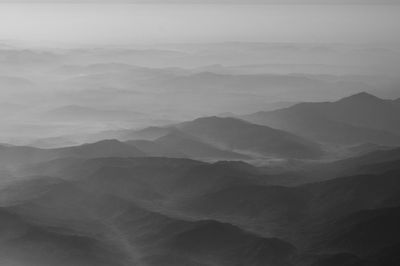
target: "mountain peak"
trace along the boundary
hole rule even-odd
[[[366,92],[361,92],[356,94],[355,94],[348,97],[343,98],[337,102],[350,101],[382,101],[382,99],[376,96]]]
[[[124,143],[116,139],[103,139],[105,140],[101,140],[93,143],[89,143],[90,146],[90,144],[101,145],[122,145],[120,144],[124,145]]]
[[[246,123],[248,122],[232,117],[225,117],[213,116],[210,116],[206,117],[201,117],[196,119],[190,122],[198,122],[196,123],[203,122],[241,122]]]

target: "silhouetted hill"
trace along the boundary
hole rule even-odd
[[[361,93],[340,100],[335,102],[313,103],[301,103],[288,108],[269,112],[260,112],[244,116],[242,118],[254,123],[271,126],[313,139],[318,141],[339,144],[359,144],[368,142],[385,145],[400,145],[400,119],[398,115],[398,109],[396,109],[390,100],[383,100],[367,93]]]
[[[230,158],[245,159],[245,155],[252,156],[265,156],[289,158],[312,159],[321,157],[323,153],[319,145],[311,141],[284,131],[278,130],[265,126],[255,125],[239,119],[234,118],[208,117],[202,117],[189,122],[185,122],[165,127],[150,127],[138,131],[124,132],[123,138],[154,140],[158,138],[166,142],[169,138],[169,145],[173,146],[178,144],[177,129],[180,133],[179,140],[180,144],[178,148],[183,148],[188,149],[195,146],[200,149],[207,149],[209,154],[221,154],[226,159]],[[189,141],[191,138],[191,145],[183,145],[183,141]],[[173,134],[167,138],[161,139],[169,134]],[[192,149],[189,153],[194,153],[196,149]],[[194,141],[198,142],[195,145]]]
[[[310,197],[308,193],[296,188],[291,188],[276,186],[268,186],[252,184],[239,184],[235,186],[223,187],[219,190],[182,202],[180,207],[186,212],[191,213],[222,221],[240,225],[261,233],[267,235],[286,237],[296,224],[303,219],[306,212]]]
[[[149,127],[144,129],[135,131],[128,130],[122,133],[120,137],[124,140],[133,140],[131,139],[140,140],[155,140],[166,135],[172,131],[172,127]]]
[[[108,249],[97,239],[88,235],[80,234],[75,234],[56,227],[51,228],[46,225],[36,223],[22,214],[18,214],[11,210],[4,207],[0,209],[1,239],[1,254],[0,262],[4,265],[11,265],[17,263],[17,265],[57,265],[68,266],[72,265],[79,266],[101,266],[112,265],[121,266],[125,264],[118,258],[118,252],[112,249]]]
[[[27,179],[1,188],[1,205],[13,210],[20,217],[56,234],[78,235],[91,239],[95,236],[109,262],[116,259],[117,263],[134,263],[138,260],[151,266],[159,266],[180,264],[193,266],[232,265],[235,261],[242,265],[283,265],[288,266],[301,265],[345,265],[349,263],[370,263],[362,266],[380,266],[379,261],[394,259],[397,240],[398,207],[400,203],[400,188],[399,169],[391,168],[378,173],[343,177],[321,182],[292,187],[268,186],[268,175],[263,175],[261,169],[242,162],[231,161],[208,163],[187,159],[147,157],[114,158],[66,158],[40,164],[28,171],[57,177]],[[393,157],[393,151],[380,151],[381,155],[369,155],[372,159],[363,161],[370,163],[388,163],[380,159]],[[97,258],[90,257],[88,265]],[[300,247],[296,252],[293,246]],[[17,246],[20,252],[23,246]]]
[[[239,119],[231,118],[205,117],[189,122],[185,122],[175,126],[186,133],[197,137],[202,140],[231,150],[244,151],[261,154],[265,156],[274,156],[300,158],[317,158],[321,156],[322,152],[317,144],[302,138],[283,131],[274,129],[269,127],[252,124]]]
[[[373,143],[364,143],[362,144],[353,146],[348,148],[347,150],[353,154],[353,156],[359,156],[370,153],[375,151],[384,150],[388,150],[393,148],[393,147],[375,144]]]
[[[177,265],[172,262],[178,262],[182,265],[199,265],[210,266],[215,264],[228,266],[235,262],[245,265],[256,266],[268,264],[289,266],[291,257],[296,249],[290,244],[275,238],[266,238],[250,233],[230,224],[213,221],[188,221],[148,209],[122,197],[113,187],[105,186],[100,190],[84,180],[82,181],[68,182],[62,181],[47,188],[29,200],[21,200],[11,206],[3,206],[0,212],[0,218],[2,236],[1,241],[3,259],[14,261],[21,259],[25,265],[39,265],[44,266],[57,264],[62,266],[105,265],[136,265],[140,263],[151,266]],[[55,261],[61,258],[66,261],[60,264]],[[30,264],[26,264],[25,259],[30,259]],[[125,188],[121,187],[120,193]]]
[[[25,146],[0,146],[0,165],[9,168],[26,164],[33,164],[61,158],[71,157],[82,158],[111,157],[133,157],[146,156],[143,152],[132,146],[116,140],[104,140],[95,143],[85,144],[79,146],[75,146],[52,149],[43,149]]]
[[[145,156],[145,153],[144,153],[135,147],[126,144],[117,140],[103,140],[95,143],[85,144],[78,146],[68,147],[64,148],[52,149],[52,151],[56,153],[60,156],[67,157],[82,157],[86,158],[103,157],[136,157]]]
[[[325,249],[338,250],[345,250],[363,256],[368,256],[386,248],[388,248],[398,243],[400,238],[400,230],[397,228],[400,221],[400,207],[395,208],[364,210],[356,212],[336,222],[328,229],[326,234],[324,235]]]
[[[187,158],[189,157],[185,154],[176,150],[173,148],[162,145],[159,144],[153,141],[145,140],[130,140],[125,142],[126,143],[130,145],[132,145],[142,151],[149,156],[158,157],[182,158]]]
[[[66,179],[81,180],[86,179],[93,183],[93,186],[102,186],[106,189],[117,187],[124,196],[149,200],[151,197],[160,198],[156,195],[161,195],[167,198],[173,199],[176,197],[191,197],[238,184],[249,184],[263,182],[268,178],[258,173],[258,169],[252,166],[242,162],[225,162],[207,163],[186,159],[144,157],[142,158],[100,158],[87,160],[65,159],[53,161],[36,165],[25,170],[24,173],[29,172],[39,174],[56,176]],[[98,187],[99,191],[105,189]]]
[[[249,157],[238,153],[227,150],[223,150],[203,142],[189,135],[184,133],[177,130],[173,130],[173,131],[166,135],[153,141],[163,147],[166,147],[172,150],[176,150],[177,152],[185,154],[188,158],[199,159],[248,159]]]
[[[260,185],[258,184],[231,186],[194,198],[189,201],[182,202],[182,207],[185,211],[202,215],[211,218],[230,222],[244,226],[248,226],[253,230],[278,236],[282,238],[302,243],[301,241],[315,241],[315,233],[326,225],[337,219],[365,209],[393,207],[400,205],[400,182],[398,178],[399,170],[382,174],[370,175],[363,175],[338,178],[327,181],[303,185],[298,187],[287,187]]]
[[[399,170],[395,170],[387,173],[372,175],[374,174],[338,178],[319,183],[303,185],[303,188],[310,192],[313,196],[313,204],[318,212],[324,213],[325,218],[334,217],[338,217],[349,214],[353,212],[365,209],[369,209],[395,206],[396,202],[392,201],[400,191],[400,181],[398,178]]]
[[[393,148],[395,149],[384,150],[371,152],[361,156],[356,157],[343,160],[336,162],[339,164],[351,164],[355,165],[370,164],[374,164],[378,163],[391,161],[400,160],[400,148]]]
[[[216,253],[221,253],[225,255],[219,258],[215,261],[220,265],[251,265],[255,266],[268,265],[291,265],[289,257],[294,254],[295,248],[289,244],[277,239],[264,239],[249,233],[246,233],[234,226],[213,221],[198,222],[196,227],[181,233],[176,236],[173,243],[174,247],[178,248],[185,253],[192,254],[198,254],[202,257],[212,256]]]
[[[325,164],[318,166],[319,170],[318,172],[322,173],[323,175],[327,174],[328,176],[337,175],[348,175],[364,173],[383,173],[393,169],[399,169],[400,167],[396,167],[396,162],[400,160],[400,148],[393,149],[388,149],[371,152],[366,154],[354,157],[336,161],[331,163]]]

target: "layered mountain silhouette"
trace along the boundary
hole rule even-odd
[[[26,146],[0,146],[0,158],[1,160],[0,165],[4,167],[9,167],[27,164],[37,163],[60,158],[74,157],[81,158],[113,157],[132,157],[145,156],[145,153],[132,146],[116,140],[105,140],[94,143],[86,144],[75,146],[51,149],[43,149]]]
[[[122,183],[117,192],[114,188],[94,189],[93,184],[82,181],[69,182],[63,181],[55,182],[38,178],[29,182],[38,182],[47,187],[43,192],[30,200],[24,200],[22,194],[14,194],[22,199],[9,206],[4,204],[0,211],[2,227],[2,262],[17,262],[23,265],[54,265],[62,257],[61,265],[130,265],[197,265],[210,266],[216,263],[227,266],[237,262],[241,265],[291,265],[290,258],[295,252],[295,248],[285,241],[258,236],[233,225],[210,220],[191,221],[169,216],[147,208],[117,195],[124,188]],[[22,188],[28,184],[27,192],[33,184],[21,183]]]
[[[149,156],[155,157],[159,157],[180,158],[185,158],[189,156],[173,148],[167,146],[161,145],[153,141],[147,140],[131,140],[124,142],[135,147],[144,152]]]
[[[397,228],[400,194],[399,167],[393,167],[398,149],[379,151],[333,163],[344,167],[358,165],[365,171],[361,174],[349,171],[343,176],[324,181],[324,175],[313,181],[305,175],[306,184],[287,186],[284,179],[281,185],[276,185],[276,176],[266,175],[264,169],[239,161],[223,161],[211,163],[181,158],[117,156],[109,157],[90,158],[93,154],[89,148],[98,145],[108,148],[118,141],[108,141],[104,143],[68,148],[68,154],[75,154],[69,149],[85,151],[82,156],[61,157],[54,160],[28,165],[18,172],[26,176],[9,183],[2,184],[0,201],[3,230],[2,239],[5,261],[16,261],[20,257],[22,266],[29,259],[32,265],[51,265],[62,253],[66,265],[185,265],[204,266],[223,265],[271,265],[294,266],[361,265],[365,266],[396,265],[399,236]],[[28,253],[24,253],[28,245],[34,245]],[[117,142],[124,147],[133,147],[129,144]],[[327,171],[331,171],[325,164],[320,164]]]
[[[245,159],[246,155],[251,156],[265,156],[287,158],[304,158],[302,159],[318,158],[322,156],[323,152],[318,144],[303,138],[281,130],[274,129],[270,127],[252,124],[242,120],[234,118],[204,117],[192,121],[176,124],[166,127],[152,127],[137,131],[129,132],[124,132],[122,138],[142,139],[145,134],[157,143],[169,146],[183,153],[199,158],[201,154],[192,154],[201,152],[208,157],[214,157]]]
[[[227,150],[223,150],[209,144],[189,135],[179,131],[180,130],[173,130],[173,131],[162,137],[154,141],[156,143],[160,145],[177,151],[187,155],[190,158],[199,158],[232,159],[245,159],[249,157],[232,151]]]
[[[400,168],[398,163],[400,160],[400,148],[395,148],[393,149],[388,149],[375,151],[362,155],[327,163],[316,164],[305,168],[305,174],[309,176],[313,176],[318,179],[327,179],[339,176],[361,174],[372,173],[376,174],[382,173]]]
[[[124,142],[136,147],[147,154],[148,156],[178,158],[188,158],[204,160],[232,160],[249,159],[250,157],[243,154],[227,150],[221,149],[206,142],[204,142],[194,136],[189,135],[176,129],[169,129],[164,133],[166,134],[152,141],[150,140],[132,140]],[[160,133],[164,132],[161,128]],[[143,130],[147,132],[147,129]],[[142,130],[140,134],[142,134]]]
[[[242,118],[249,121],[260,124],[274,127],[285,130],[322,142],[338,144],[353,144],[372,143],[386,145],[399,145],[400,121],[397,104],[391,100],[384,100],[370,94],[363,92],[340,100],[335,102],[309,103],[301,103],[288,108],[269,112],[260,112],[244,116]]]
[[[398,47],[376,44],[259,43],[237,42],[190,44],[121,45],[50,48],[0,41],[0,109],[2,118],[0,126],[0,266],[400,266],[400,107],[398,69]],[[157,21],[164,11],[186,14],[187,7],[154,9]],[[198,7],[204,11],[214,13],[212,6]]]

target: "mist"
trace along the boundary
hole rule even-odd
[[[354,266],[399,266],[400,168],[400,39],[400,7],[396,1],[329,1],[290,0],[148,1],[135,0],[51,1],[0,1],[0,266]]]
[[[215,4],[211,5],[191,4],[98,4],[38,3],[36,4],[2,4],[0,33],[3,39],[28,42],[45,46],[58,45],[131,45],[136,44],[198,42],[204,43],[211,42],[243,41],[248,42],[275,42],[360,43],[378,42],[383,43],[399,43],[398,35],[393,33],[399,31],[398,6],[384,5],[336,5],[332,6],[320,5],[229,5]]]

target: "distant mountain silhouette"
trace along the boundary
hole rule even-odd
[[[337,221],[327,230],[324,241],[326,244],[325,248],[328,248],[332,250],[346,250],[362,256],[374,254],[377,250],[381,250],[388,248],[397,244],[400,237],[400,232],[397,228],[397,226],[400,221],[400,207],[393,207],[395,208],[390,208],[366,210],[359,211]]]
[[[258,153],[267,156],[277,156],[299,158],[316,158],[322,155],[319,146],[312,142],[283,131],[264,126],[255,125],[238,119],[232,118],[207,117],[200,118],[190,122],[185,122],[175,126],[184,132],[197,137],[202,140],[229,149],[236,151],[244,151]]]
[[[140,195],[145,196],[144,192],[151,190],[168,197],[196,195],[200,195],[208,192],[238,184],[250,184],[257,183],[267,178],[259,173],[257,168],[245,163],[239,161],[208,163],[187,159],[152,157],[140,157],[138,158],[100,158],[87,160],[85,159],[73,159],[69,158],[56,160],[36,165],[27,169],[28,172],[38,174],[56,176],[64,178],[81,179],[89,178],[94,183],[104,184],[104,188],[98,190],[108,189],[118,186],[121,191],[125,191],[133,197]],[[137,195],[128,191],[138,191]]]
[[[159,127],[151,126],[153,127],[148,127],[137,131],[127,130],[122,133],[120,137],[125,140],[139,139],[142,140],[155,140],[164,136],[171,132],[173,128],[169,127]]]
[[[327,240],[317,233],[321,233],[334,221],[363,210],[399,206],[400,202],[400,183],[398,176],[400,169],[388,173],[372,175],[362,175],[338,178],[333,180],[293,187],[269,186],[255,184],[231,186],[201,196],[182,203],[183,210],[210,218],[250,227],[263,234],[274,235],[284,239],[304,244],[308,242],[309,244]],[[336,252],[352,252],[355,250],[343,248]],[[371,247],[377,243],[371,243]]]
[[[192,229],[178,234],[174,240],[173,245],[182,250],[182,252],[190,254],[199,254],[202,258],[217,253],[225,254],[223,258],[219,258],[220,265],[251,265],[258,266],[271,264],[279,266],[290,265],[289,260],[290,256],[294,254],[295,248],[289,244],[277,239],[264,239],[248,233],[245,233],[234,226],[213,221],[200,222]]]
[[[132,146],[116,140],[105,140],[94,143],[86,144],[75,146],[51,149],[43,149],[25,146],[0,146],[0,165],[7,167],[20,166],[27,164],[31,164],[53,160],[59,158],[73,157],[78,158],[116,157],[135,157],[146,156],[145,153]]]
[[[154,157],[160,157],[179,158],[187,158],[189,157],[185,154],[176,150],[176,149],[166,146],[160,144],[153,141],[147,140],[132,140],[124,142],[130,145],[132,145],[145,153],[146,155]]]
[[[208,266],[215,264],[229,266],[235,262],[248,266],[279,265],[286,266],[309,265],[327,266],[348,263],[359,263],[348,265],[379,266],[381,260],[388,261],[396,259],[398,236],[397,227],[400,202],[400,169],[387,164],[397,157],[398,149],[373,152],[347,161],[372,167],[383,163],[381,171],[341,177],[297,186],[280,186],[268,184],[269,175],[263,174],[263,169],[239,161],[226,161],[211,163],[179,158],[141,157],[73,158],[62,158],[28,167],[26,171],[40,176],[26,178],[0,187],[0,203],[5,212],[17,215],[25,228],[33,224],[46,234],[50,232],[56,235],[47,242],[56,250],[60,249],[52,242],[57,240],[67,250],[75,250],[63,242],[63,235],[84,237],[103,248],[93,250],[102,254],[111,266],[128,261],[132,264],[139,258],[151,266],[177,265]],[[15,232],[18,240],[14,251],[23,249],[22,243],[27,239],[32,243],[37,243],[35,238],[26,237],[20,230],[13,231],[9,224],[1,220],[8,232]],[[78,265],[96,265],[97,255],[88,256],[86,264],[72,254],[70,258]],[[111,140],[104,143],[88,144],[106,147],[116,141]],[[119,141],[117,145],[133,147]],[[83,151],[87,146],[79,146]],[[88,157],[92,152],[84,152]],[[345,161],[337,161],[338,166]],[[50,254],[44,252],[46,259]],[[90,249],[95,248],[88,243]]]
[[[389,150],[393,148],[393,147],[375,144],[373,143],[363,143],[363,144],[352,146],[347,149],[347,150],[351,152],[353,156],[358,156],[370,153],[375,151],[384,150]]]
[[[191,146],[198,145],[202,142],[203,150],[207,145],[210,150],[212,145],[214,155],[217,150],[222,150],[224,154],[223,158],[233,158],[242,159],[247,158],[240,153],[251,156],[267,156],[289,158],[315,159],[320,157],[324,154],[319,145],[306,139],[281,130],[274,129],[270,127],[253,124],[240,119],[225,117],[202,117],[195,120],[172,125],[165,127],[150,127],[138,131],[124,132],[124,138],[139,139],[160,139],[159,142],[167,142],[168,138],[172,143],[172,137],[174,136],[174,145],[177,145],[177,135],[171,135],[167,138],[162,138],[177,130],[188,137],[183,138],[183,134],[179,138],[181,148],[187,149]],[[183,145],[183,140],[188,141],[189,135],[191,139],[191,144],[187,146]],[[187,153],[194,153],[194,149],[191,151]],[[195,139],[198,144],[193,144]],[[230,150],[230,154],[224,152]],[[221,151],[217,152],[222,155]]]
[[[145,156],[145,153],[134,147],[126,144],[117,140],[109,139],[111,140],[105,140],[94,143],[89,144],[85,144],[78,146],[69,147],[53,149],[51,150],[56,153],[61,157],[81,157],[85,158],[108,157],[132,157]]]
[[[227,150],[223,150],[203,142],[196,138],[184,133],[178,130],[174,130],[166,135],[154,141],[156,143],[164,147],[167,147],[178,152],[185,154],[188,158],[199,159],[247,159],[250,157],[238,153]]]
[[[346,174],[369,173],[382,173],[391,170],[396,167],[400,169],[400,165],[399,167],[396,166],[398,161],[400,161],[400,148],[393,149],[388,149],[371,152],[360,156],[355,157],[337,161],[323,166],[328,171],[332,170],[338,174]],[[393,167],[390,165],[393,164]]]
[[[362,174],[381,174],[393,170],[400,169],[398,162],[400,161],[400,148],[396,148],[386,149],[374,151],[349,158],[337,160],[332,162],[322,162],[317,164],[313,164],[294,169],[293,171],[297,172],[309,177],[311,181],[325,180],[335,178],[339,176],[348,176]]]
[[[364,92],[340,100],[335,102],[311,103],[301,103],[288,108],[269,112],[260,112],[244,116],[242,118],[249,121],[260,124],[274,127],[289,131],[318,141],[339,144],[359,144],[368,142],[385,145],[400,145],[400,119],[397,108],[395,108],[391,100],[384,100]]]
[[[152,210],[131,201],[115,196],[124,191],[131,191],[120,184],[119,188],[104,186],[101,191],[94,187],[95,183],[89,183],[84,180],[74,182],[60,181],[46,187],[43,192],[32,199],[24,200],[20,193],[21,199],[11,206],[3,205],[0,211],[2,233],[2,259],[6,258],[12,261],[18,261],[20,254],[25,254],[20,259],[28,266],[26,259],[31,259],[29,265],[37,265],[48,266],[58,264],[56,258],[66,260],[65,266],[126,265],[134,265],[145,262],[148,266],[183,265],[194,265],[212,266],[214,261],[223,266],[229,266],[236,262],[242,265],[259,266],[269,264],[281,266],[292,265],[290,261],[295,252],[295,248],[287,242],[274,238],[268,238],[247,232],[236,226],[211,220],[188,221]],[[31,185],[21,184],[22,191],[30,190]],[[51,180],[37,180],[42,186]],[[24,252],[29,252],[28,258]]]

